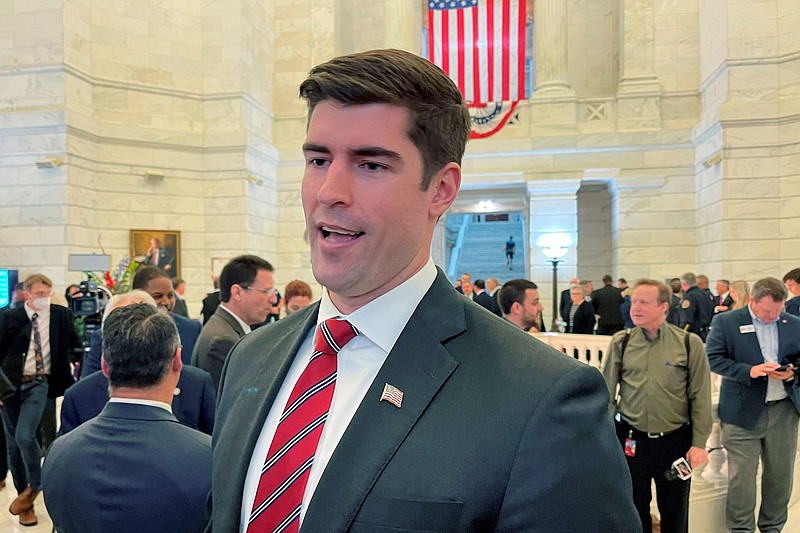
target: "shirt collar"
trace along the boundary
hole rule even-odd
[[[32,320],[33,314],[38,314],[38,318],[44,318],[49,316],[50,312],[49,308],[43,311],[33,310],[24,302],[23,306],[29,319]]]
[[[370,340],[387,353],[391,350],[414,311],[435,280],[438,271],[430,257],[424,267],[410,278],[390,291],[380,296],[348,315],[341,314],[330,299],[327,289],[323,290],[317,321],[317,325],[330,318],[339,317],[347,320]]]
[[[247,324],[237,315],[232,311],[225,306],[224,304],[220,303],[219,307],[232,316],[242,328],[245,334],[249,334],[252,330],[249,324]]]
[[[135,398],[128,398],[112,397],[108,399],[110,403],[117,403],[134,404],[151,406],[160,408],[172,413],[172,409],[171,405],[163,402],[151,400]]]

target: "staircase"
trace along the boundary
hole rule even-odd
[[[524,225],[519,213],[509,213],[509,221],[485,221],[484,215],[472,215],[467,228],[459,260],[455,270],[455,278],[459,279],[463,272],[468,272],[472,275],[472,279],[485,279],[489,277],[497,277],[502,282],[512,279],[526,277],[526,269]],[[505,253],[505,243],[511,235],[516,243],[514,259],[511,270],[507,265]]]

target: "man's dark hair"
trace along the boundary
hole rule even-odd
[[[109,371],[109,384],[113,387],[149,388],[159,384],[167,373],[180,342],[178,332],[172,319],[166,314],[149,304],[141,303],[121,307],[113,310],[104,321],[102,331],[102,352]]]
[[[626,279],[621,277],[617,280],[619,283],[623,283],[627,284],[627,283]]]
[[[219,278],[220,282],[220,298],[221,302],[229,302],[231,295],[231,289],[233,285],[238,285],[242,287],[247,287],[251,286],[260,270],[265,270],[270,272],[274,271],[272,265],[267,261],[257,256],[251,255],[242,255],[234,258],[229,262],[224,267]]]
[[[751,296],[753,300],[757,302],[765,297],[769,297],[775,302],[783,302],[787,299],[788,292],[784,284],[776,278],[770,277],[769,277],[758,280],[753,286]]]
[[[681,292],[682,287],[681,280],[678,278],[673,278],[670,282],[670,288],[673,294],[677,295],[677,294]]]
[[[602,281],[605,285],[609,285],[613,283],[613,278],[609,275],[607,274],[602,277]]]
[[[158,267],[152,266],[146,266],[141,268],[140,268],[133,278],[132,289],[138,289],[145,290],[145,289],[151,280],[161,278],[166,278],[171,280],[170,276],[163,270]]]
[[[784,275],[782,280],[784,283],[790,280],[794,281],[796,283],[800,283],[800,268],[796,268],[791,270]]]
[[[498,296],[498,301],[503,314],[509,314],[514,302],[524,304],[525,296],[526,291],[530,289],[538,289],[538,286],[532,281],[525,279],[514,279],[503,284]]]
[[[473,284],[476,288],[483,290],[485,290],[485,283],[483,279],[476,279]]]
[[[384,49],[337,57],[311,69],[308,77],[300,86],[300,96],[308,102],[309,122],[317,104],[329,99],[346,106],[378,103],[392,105],[408,109],[410,113],[407,135],[420,152],[423,164],[422,190],[427,190],[433,175],[450,162],[461,163],[471,126],[468,110],[457,87],[443,71],[432,63],[416,55],[401,50]]]
[[[172,279],[173,287],[176,288],[183,283],[185,283],[185,281],[183,278],[179,277],[175,277],[173,278]]]

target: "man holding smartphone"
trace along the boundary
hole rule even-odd
[[[651,483],[655,480],[662,532],[671,533],[688,531],[688,511],[691,470],[707,462],[708,456],[705,446],[711,431],[712,420],[709,365],[700,337],[667,323],[666,316],[671,297],[671,289],[657,280],[641,279],[636,282],[631,297],[631,318],[636,327],[618,332],[612,337],[603,371],[611,398],[611,415],[618,414],[617,434],[624,451],[631,475],[634,501],[645,533],[652,531],[650,508],[652,496]]]
[[[719,402],[719,414],[722,425],[722,444],[727,450],[729,483],[726,510],[726,524],[729,530],[736,532],[754,532],[757,524],[759,531],[780,532],[787,520],[797,445],[798,423],[800,416],[800,392],[795,370],[800,349],[800,319],[783,311],[787,291],[782,282],[774,278],[766,278],[755,282],[748,306],[715,316],[707,343],[707,353],[712,371],[723,376]],[[760,459],[763,464],[762,477],[762,501],[756,522],[754,515],[756,500],[756,476]]]

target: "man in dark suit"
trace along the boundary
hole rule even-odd
[[[175,296],[175,302],[172,311],[174,314],[189,318],[188,310],[186,302],[184,299],[186,288],[186,281],[179,277],[174,277],[172,280]]]
[[[132,284],[132,290],[143,290],[152,296],[158,306],[169,312],[178,329],[181,341],[183,364],[191,364],[191,355],[201,331],[202,326],[199,322],[176,314],[172,312],[175,302],[175,297],[172,279],[161,269],[154,267],[143,267],[135,274]]]
[[[148,531],[203,532],[207,524],[206,502],[210,488],[211,438],[207,435],[182,425],[172,413],[170,403],[182,369],[179,338],[172,319],[149,304],[134,304],[113,310],[103,325],[104,347],[103,370],[110,384],[110,399],[99,415],[55,440],[42,469],[46,505],[56,531],[65,532],[103,531],[111,533],[135,530]]]
[[[11,514],[19,515],[20,525],[36,525],[37,519],[33,505],[41,489],[41,449],[36,436],[48,398],[53,399],[62,396],[67,387],[73,383],[70,367],[70,360],[73,353],[81,348],[81,342],[74,327],[72,314],[66,308],[51,304],[52,282],[43,274],[33,274],[24,281],[25,305],[0,313],[0,360],[2,370],[17,389],[16,393],[4,401],[2,416],[6,435],[7,453],[14,483],[19,495],[12,503],[10,509]]]
[[[175,274],[176,270],[175,265],[175,256],[174,252],[161,246],[160,240],[157,238],[152,238],[150,241],[150,245],[146,253],[144,264],[150,266],[157,267],[170,274]]]
[[[218,387],[223,365],[232,346],[243,336],[251,332],[251,325],[264,322],[272,307],[276,303],[275,288],[272,265],[260,257],[249,255],[234,257],[224,268],[220,276],[220,291],[222,303],[202,329],[191,358],[192,364],[210,373],[216,387]]]
[[[279,522],[308,531],[638,531],[629,478],[607,409],[608,395],[599,372],[552,349],[458,295],[429,256],[436,221],[453,204],[461,182],[460,162],[470,129],[467,109],[457,88],[441,70],[418,56],[397,50],[379,50],[341,57],[314,68],[300,90],[310,105],[302,194],[315,279],[324,287],[322,301],[241,339],[228,357],[218,397],[214,452],[212,531],[238,531],[245,524],[267,531]]]
[[[785,309],[787,313],[797,316],[800,316],[800,268],[797,268],[790,271],[783,277],[783,281],[792,297],[786,302]]]
[[[220,303],[219,279],[218,276],[212,275],[212,280],[215,291],[207,294],[202,301],[202,309],[201,311],[202,321],[204,325],[209,321],[211,317],[216,311]]]
[[[172,411],[180,423],[209,435],[213,433],[215,403],[216,397],[213,382],[209,373],[189,365],[184,365],[171,402]],[[108,379],[100,370],[81,379],[65,392],[61,410],[61,421],[59,435],[64,435],[100,413],[108,401]]]
[[[171,402],[173,412],[181,423],[210,435],[213,430],[215,401],[216,397],[213,382],[209,374],[200,369],[185,364]],[[61,424],[58,435],[65,434],[86,421],[98,415],[108,401],[108,380],[100,370],[101,360],[102,330],[97,330],[97,342],[93,342],[92,348],[98,347],[96,357],[98,370],[88,374],[82,374],[81,379],[66,391],[61,408]],[[104,312],[104,320],[114,309],[136,303],[145,303],[157,307],[155,302],[150,295],[139,289],[120,295],[115,295],[108,303]],[[91,351],[87,360],[95,360]]]
[[[774,278],[766,278],[755,282],[747,307],[719,314],[714,317],[707,344],[707,353],[712,371],[723,376],[719,400],[719,416],[722,423],[722,443],[727,451],[729,480],[726,511],[726,525],[730,531],[755,531],[756,525],[760,531],[781,531],[787,519],[787,508],[791,493],[800,414],[800,391],[796,374],[800,352],[800,319],[782,312],[786,294],[784,284]],[[756,501],[756,475],[760,460],[762,464],[762,496],[757,523],[754,517]]]
[[[486,291],[486,286],[484,280],[480,279],[476,279],[474,285],[473,301],[496,315],[499,310],[499,305],[497,305],[495,301]]]
[[[611,335],[623,329],[624,325],[621,312],[620,307],[624,300],[619,289],[613,286],[613,278],[607,274],[602,277],[603,287],[592,292],[591,295],[591,303],[595,313],[600,316],[597,321],[597,335]]]
[[[729,291],[730,281],[725,279],[719,279],[716,283],[717,296],[714,297],[714,314],[730,310],[734,303]]]

